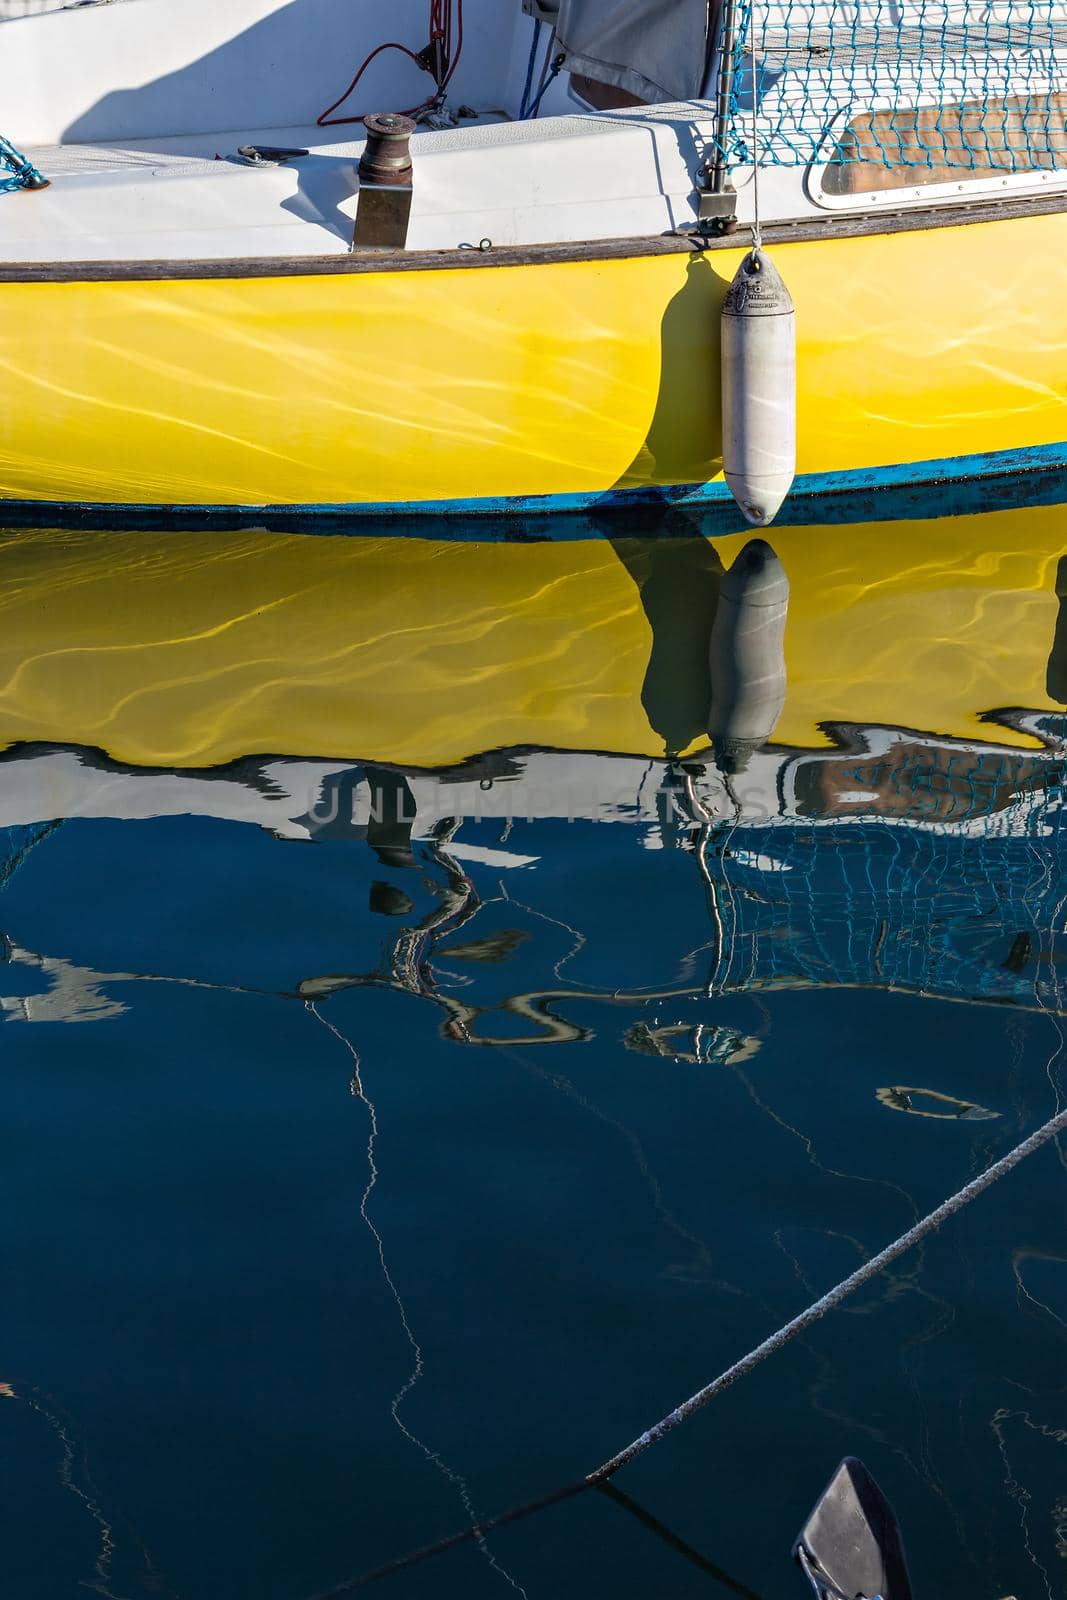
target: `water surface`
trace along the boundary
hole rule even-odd
[[[703,541],[692,528],[574,544],[472,550],[420,542],[36,534],[8,536],[0,718],[0,997],[5,1091],[0,1382],[4,1592],[15,1600],[71,1600],[78,1595],[295,1600],[595,1466],[1053,1113],[1062,1092],[1063,785],[1067,694],[1058,580],[1063,514],[1055,509],[922,524],[787,532],[776,544],[791,581],[785,712],[727,786],[707,739],[708,647],[719,584],[744,540]],[[1047,1148],[925,1246],[621,1475],[617,1485],[686,1547],[672,1546],[623,1505],[590,1495],[381,1585],[382,1596],[667,1596],[804,1593],[788,1545],[840,1456],[861,1454],[898,1508],[919,1594],[1057,1596],[1067,1575],[1067,1259],[1063,1152]]]

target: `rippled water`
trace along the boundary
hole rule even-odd
[[[726,780],[708,740],[709,652],[723,577],[745,539],[705,540],[678,523],[595,540],[502,547],[269,536],[8,534],[0,562],[0,1039],[4,1068],[0,1438],[3,1594],[18,1600],[106,1596],[295,1600],[594,1467],[1049,1116],[1062,1100],[1067,642],[1061,610],[1061,508],[935,523],[787,530],[773,541],[790,580],[785,710]],[[1067,1241],[1064,1152],[1047,1148],[916,1252],[617,1478],[628,1504],[592,1494],[381,1584],[382,1596],[667,1596],[804,1593],[789,1543],[839,1457],[859,1453],[891,1496],[904,1527],[917,1591],[950,1600],[1061,1595],[1067,1578]]]

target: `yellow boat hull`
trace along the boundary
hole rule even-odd
[[[657,490],[723,506],[717,356],[719,306],[743,252],[731,249],[452,269],[295,272],[290,276],[159,275],[145,281],[102,270],[77,281],[19,281],[11,268],[0,283],[0,498],[15,506],[373,511],[588,509]],[[951,476],[999,480],[1006,469],[1063,468],[1067,435],[1067,375],[1058,338],[1067,299],[1067,213],[776,244],[775,259],[797,305],[799,338],[798,491],[824,491],[844,481],[860,493]]]

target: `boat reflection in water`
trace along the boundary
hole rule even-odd
[[[665,706],[662,631],[673,627],[692,636],[671,658],[676,676],[688,654],[711,664],[695,674],[711,735],[661,759],[575,750],[498,750],[430,771],[398,762],[319,761],[254,755],[204,772],[122,766],[101,753],[41,743],[13,745],[3,759],[0,810],[9,873],[61,817],[205,816],[243,822],[307,844],[363,842],[383,871],[369,891],[369,912],[393,923],[378,960],[360,971],[295,975],[290,993],[304,999],[362,985],[396,987],[438,1006],[446,1036],[463,1044],[572,1042],[589,1036],[594,1025],[567,1019],[569,1001],[630,1009],[744,991],[857,986],[1061,1010],[1053,937],[1064,888],[1055,847],[1061,823],[1067,716],[1049,701],[1066,694],[1063,565],[1048,546],[1057,526],[1033,510],[1008,527],[1015,548],[980,574],[956,541],[939,568],[908,539],[943,524],[898,525],[894,560],[861,552],[814,584],[810,529],[790,551],[799,570],[787,632],[804,646],[784,656],[790,578],[776,551],[760,540],[731,541],[722,565],[694,537],[627,543],[621,567],[638,586],[654,638],[643,696],[650,716]],[[706,897],[710,937],[691,949],[692,924],[666,907],[637,973],[619,971],[609,993],[571,981],[501,990],[495,968],[534,970],[547,916],[565,929],[579,920],[611,967],[612,915],[597,922],[596,863],[576,837],[586,825],[620,825],[632,851],[679,850],[692,853]],[[907,709],[958,704],[958,686],[999,655],[1004,687],[1033,694],[1033,705],[949,713],[983,729],[984,737],[921,733],[905,726],[839,720],[817,723],[816,748],[769,742],[780,722],[795,724],[827,657],[849,661],[848,700],[874,675],[863,651],[921,659],[935,648],[929,625],[965,582],[972,592],[961,636],[938,643],[937,669],[913,681]],[[2,1000],[8,1017],[106,1019],[122,1007],[102,994],[133,975],[89,974],[56,956],[25,952],[9,929],[8,960],[35,967],[41,993]],[[629,1048],[709,1059],[751,1046],[676,1022],[621,1026]],[[500,885],[556,854],[568,863],[535,911],[507,893],[507,927],[499,927]],[[864,567],[876,564],[898,590],[896,635],[878,639],[880,587],[862,583]],[[142,696],[131,689],[112,719],[117,746],[136,741]],[[96,689],[117,694],[112,654],[100,664],[85,644]],[[178,746],[197,702],[177,683]],[[357,699],[338,733],[342,740],[373,714]],[[698,569],[707,579],[698,617],[685,609]],[[423,910],[405,879],[417,872],[434,900]],[[692,734],[693,682],[677,683]],[[422,644],[410,670],[416,677],[438,645]],[[26,677],[50,665],[46,650],[25,661]],[[135,568],[136,583],[152,594],[153,571]],[[1045,650],[1032,631],[1043,609]],[[286,643],[284,620],[268,667]],[[214,707],[220,690],[213,678],[205,694]],[[304,694],[315,700],[312,662]],[[63,714],[53,701],[44,724]],[[152,657],[146,644],[131,668]]]
[[[367,908],[393,923],[379,963],[364,972],[305,976],[292,990],[304,998],[362,984],[398,987],[440,1006],[447,1036],[468,1044],[494,1042],[489,1015],[505,1011],[530,1023],[527,1033],[506,1032],[508,1043],[579,1039],[590,1030],[564,1019],[568,997],[639,1009],[651,1001],[786,988],[865,986],[1058,1010],[1062,1005],[1052,942],[1065,888],[1055,852],[1062,827],[1067,723],[1041,714],[1011,715],[1011,727],[1027,726],[1044,741],[1034,750],[924,736],[891,728],[837,726],[827,751],[761,748],[734,779],[719,772],[712,750],[681,763],[550,752],[501,753],[440,773],[276,760],[204,774],[146,773],[71,749],[14,750],[3,758],[0,815],[9,872],[61,816],[143,818],[185,814],[244,822],[310,846],[348,842],[366,848],[383,874],[372,885]],[[697,960],[665,918],[642,958],[643,980],[604,995],[565,983],[479,1001],[486,970],[512,961],[525,940],[543,946],[545,915],[564,926],[595,923],[597,862],[582,849],[589,824],[616,827],[615,853],[678,850],[692,854],[694,893],[704,876],[712,935],[700,975],[682,984],[671,976]],[[553,853],[567,863],[535,910],[524,908],[519,887],[507,896],[507,929],[499,930],[500,882],[530,876]],[[86,1004],[85,976],[34,956],[51,989],[70,993],[72,1018],[107,1017],[114,1008]],[[433,908],[412,920],[417,894],[405,884],[410,873],[429,884]],[[613,934],[610,919],[593,934],[609,961]],[[33,1013],[32,1002],[6,999],[8,1015]],[[8,960],[30,961],[9,929]],[[56,1000],[40,998],[38,1014],[54,1019]],[[444,969],[461,963],[463,977],[453,985]]]

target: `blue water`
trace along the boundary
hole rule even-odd
[[[1063,764],[1051,724],[1043,753],[975,755],[917,733],[884,793],[844,818],[802,752],[768,756],[768,782],[792,760],[794,810],[735,821],[709,760],[676,767],[634,760],[612,769],[612,805],[600,805],[603,768],[520,752],[444,781],[356,766],[270,763],[195,774],[164,817],[140,773],[77,750],[13,749],[0,765],[0,787],[57,763],[81,776],[88,815],[24,815],[0,834],[3,1323],[0,1332],[0,1563],[4,1600],[71,1600],[89,1590],[129,1600],[296,1600],[593,1468],[1049,1116],[1062,1100]],[[859,1453],[888,1493],[903,1524],[917,1593],[948,1599],[1057,1596],[1067,1589],[1067,1241],[1064,1151],[1049,1147],[874,1284],[619,1476],[618,1486],[685,1548],[642,1524],[628,1507],[591,1494],[381,1583],[383,1597],[725,1596],[729,1579],[764,1598],[803,1593],[790,1542],[840,1456]],[[689,780],[712,814],[708,824],[672,800]]]

